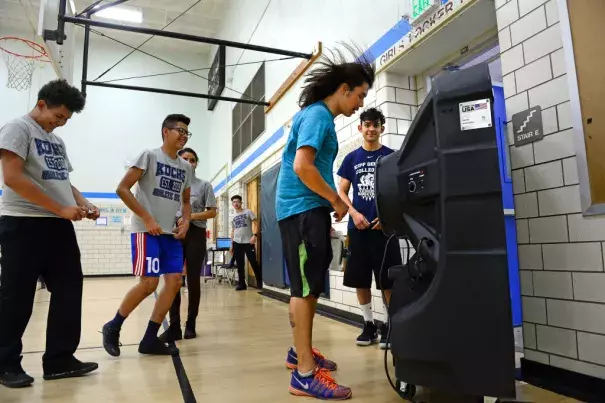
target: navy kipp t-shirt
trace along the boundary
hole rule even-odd
[[[377,218],[377,214],[375,202],[374,181],[374,177],[376,162],[379,157],[389,155],[395,151],[384,145],[376,151],[368,151],[361,147],[348,154],[344,159],[339,169],[337,174],[341,177],[350,181],[353,188],[353,197],[352,202],[355,209],[365,216],[370,223]],[[350,217],[348,227],[355,228],[354,220]]]

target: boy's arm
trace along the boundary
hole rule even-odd
[[[340,197],[349,208],[349,213],[354,222],[356,227],[361,230],[366,229],[371,225],[364,215],[357,211],[354,207],[348,195],[350,188],[352,182],[347,179],[341,177],[339,184],[339,188],[338,193]]]
[[[298,148],[295,157],[293,167],[295,173],[304,184],[312,191],[328,201],[334,209],[336,221],[341,221],[347,213],[348,207],[340,198],[337,192],[333,190],[323,178],[314,163],[316,154],[316,150],[309,146],[305,146]]]
[[[15,192],[25,199],[65,219],[76,221],[80,220],[86,216],[86,209],[76,206],[62,206],[45,193],[28,178],[23,173],[25,160],[14,152],[3,149],[0,152],[2,171],[5,184]]]
[[[230,253],[232,253],[233,255],[234,247],[234,227],[232,227],[231,234],[231,242]]]
[[[199,213],[192,213],[191,215],[191,219],[194,220],[207,220],[216,217],[216,208],[209,207],[207,210]]]
[[[329,202],[335,210],[334,217],[339,223],[344,217],[348,209],[335,190],[324,180],[315,164],[316,153],[321,147],[326,137],[332,131],[333,119],[325,115],[330,113],[329,112],[315,108],[306,115],[303,119],[299,127],[296,149],[293,165],[293,169],[295,173],[305,186]]]
[[[95,220],[100,217],[100,212],[98,208],[94,204],[87,200],[75,186],[71,185],[72,193],[77,204],[79,206],[86,208],[87,216],[88,219]]]
[[[355,210],[351,201],[348,195],[351,185],[351,181],[345,178],[341,177],[340,181],[339,182],[338,194],[343,201],[349,208],[349,213],[351,213]]]
[[[190,222],[192,214],[191,215],[190,192],[190,186],[183,191],[182,198],[182,220],[178,226],[173,230],[176,239],[184,239],[189,229]]]
[[[192,220],[206,220],[211,219],[216,217],[217,213],[216,200],[211,186],[209,184],[205,191],[205,196],[204,200],[205,200],[206,211],[198,213],[192,213]]]
[[[258,220],[255,214],[250,210],[251,216],[251,223],[253,234],[251,240],[250,238],[250,243],[252,244],[256,244],[257,239],[257,235],[259,231],[258,224]]]
[[[121,181],[116,190],[116,192],[120,198],[132,212],[142,219],[145,224],[147,231],[152,235],[162,235],[162,229],[151,214],[145,210],[132,194],[131,189],[141,178],[144,172],[141,168],[131,167]]]

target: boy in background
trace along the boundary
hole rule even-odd
[[[258,222],[256,216],[251,210],[243,208],[241,196],[236,195],[231,198],[232,205],[236,211],[232,219],[232,231],[231,236],[232,242],[232,246],[230,251],[235,259],[238,269],[238,275],[239,279],[236,291],[247,290],[245,275],[245,257],[247,257],[253,269],[257,283],[257,288],[262,288],[262,273],[261,268],[256,259],[256,255],[255,246],[257,241],[258,231]]]
[[[382,231],[376,209],[374,185],[374,177],[376,162],[379,157],[391,154],[395,151],[381,144],[380,137],[384,131],[385,116],[375,108],[369,108],[361,114],[358,130],[363,136],[362,146],[348,154],[344,159],[337,173],[341,178],[339,186],[339,195],[349,208],[348,212],[351,218],[348,225],[348,234],[350,255],[343,283],[347,287],[355,288],[364,319],[364,328],[356,342],[358,346],[368,346],[378,341],[378,329],[374,321],[371,300],[372,273],[374,273],[377,289],[383,290],[387,303],[390,302],[392,283],[388,277],[388,268],[402,263],[400,248],[398,242],[390,242],[381,275],[382,261],[388,238]],[[380,348],[384,349],[388,348],[387,343],[388,327],[383,323],[380,333]],[[353,201],[349,197],[349,190],[353,185]]]

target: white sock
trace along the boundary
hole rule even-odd
[[[305,373],[301,373],[299,370],[298,372],[301,377],[309,377],[313,375],[314,371],[314,370],[309,371],[311,372]]]
[[[369,303],[364,305],[360,305],[362,311],[363,317],[365,322],[372,322],[374,321],[371,303]]]
[[[296,353],[296,347],[292,347],[293,352]]]

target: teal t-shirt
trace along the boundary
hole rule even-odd
[[[278,221],[303,212],[322,206],[331,207],[330,203],[307,187],[298,177],[294,171],[293,166],[296,152],[300,147],[309,146],[316,150],[315,165],[322,177],[332,188],[336,190],[333,173],[333,167],[338,151],[338,141],[335,129],[334,117],[324,102],[320,101],[309,106],[298,112],[293,119],[292,127],[283,152],[280,170],[277,183],[276,198],[276,213]]]

